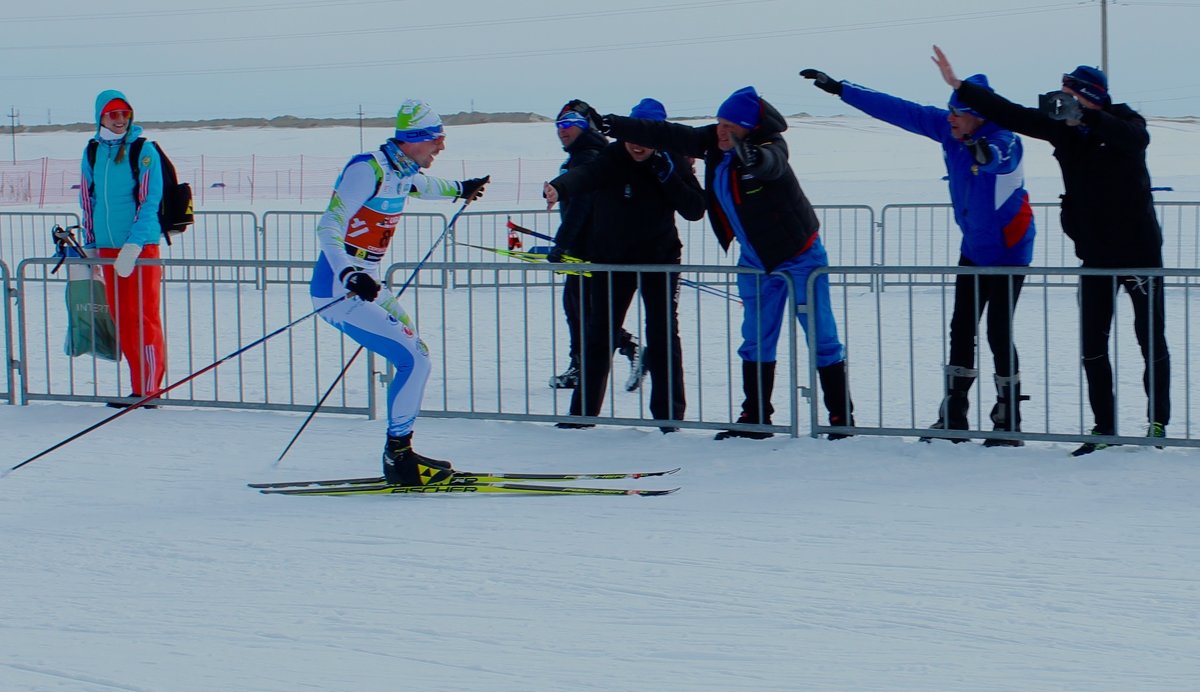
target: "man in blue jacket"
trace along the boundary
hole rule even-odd
[[[947,108],[923,106],[846,81],[838,81],[811,67],[799,73],[824,91],[841,97],[843,101],[873,117],[941,143],[948,174],[949,190],[956,221],[962,232],[959,266],[1025,267],[1031,263],[1035,227],[1028,196],[1024,188],[1022,140],[1012,132],[986,120],[952,94]],[[954,306],[950,324],[950,362],[945,367],[945,393],[934,429],[968,430],[969,391],[978,373],[974,361],[978,322],[986,308],[988,341],[994,360],[997,401],[990,414],[996,431],[1019,432],[1021,392],[1018,357],[1012,337],[1012,320],[1025,275],[1017,274],[961,275],[956,277]],[[990,91],[986,76],[978,73],[964,80]],[[1021,446],[1018,440],[988,439],[984,445]]]

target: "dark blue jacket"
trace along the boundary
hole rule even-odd
[[[977,266],[1028,266],[1031,261],[1036,230],[1023,175],[1023,148],[1019,136],[988,121],[973,134],[974,139],[986,138],[991,154],[988,164],[977,164],[970,148],[952,135],[946,109],[914,103],[843,80],[842,98],[845,102],[878,119],[941,143],[948,175],[950,195],[956,221],[963,234],[960,253]]]

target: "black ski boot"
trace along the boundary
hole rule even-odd
[[[773,391],[776,363],[743,361],[742,366],[743,387],[745,399],[742,405],[742,412],[737,420],[738,424],[770,424],[774,409],[770,402]],[[714,439],[721,440],[732,438],[741,438],[761,440],[773,437],[773,433],[769,432],[726,430],[717,433]]]
[[[994,424],[993,431],[1020,432],[1021,426],[1020,402],[1029,400],[1029,396],[1021,395],[1020,374],[1015,373],[1009,377],[994,376],[997,393],[997,402],[991,410],[990,417]],[[988,447],[1006,446],[1013,447],[1019,447],[1024,445],[1024,441],[1017,439],[995,439],[989,438],[984,441],[983,446]]]
[[[967,415],[969,407],[969,391],[978,374],[977,370],[960,366],[946,365],[944,369],[945,387],[946,394],[939,409],[939,419],[929,427],[933,430],[966,430],[970,427]],[[934,439],[948,439],[955,444],[968,441],[960,438],[941,438],[931,435],[921,437],[920,441],[929,443]]]
[[[853,403],[849,394],[847,368],[846,362],[842,361],[833,365],[817,368],[826,408],[829,413],[829,421],[831,426],[844,426],[849,428],[855,425],[853,414]],[[844,439],[854,436],[848,432],[829,432],[826,437],[831,441]]]
[[[640,388],[647,373],[645,359],[645,349],[641,347],[636,338],[630,335],[628,342],[617,349],[619,353],[630,360],[630,370],[624,385],[626,392],[635,392]]]
[[[383,470],[385,479],[388,484],[406,486],[440,485],[449,483],[454,472],[450,462],[432,459],[416,453],[411,447],[412,433],[399,437],[388,437],[383,454]]]

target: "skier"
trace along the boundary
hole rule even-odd
[[[380,266],[408,197],[479,200],[491,176],[460,181],[447,180],[423,174],[420,169],[429,168],[445,146],[443,125],[439,116],[423,101],[408,99],[398,109],[394,135],[377,150],[352,156],[335,183],[333,195],[316,229],[320,251],[309,289],[316,309],[337,302],[320,313],[325,320],[363,346],[387,359],[396,371],[389,388],[387,439],[383,454],[383,472],[387,483],[399,485],[425,485],[449,482],[454,471],[450,462],[428,458],[412,450],[413,429],[431,367],[429,352],[396,295],[379,281]]]
[[[707,208],[714,233],[725,250],[736,237],[742,247],[738,266],[756,269],[763,273],[738,275],[738,290],[743,306],[741,357],[744,400],[738,423],[770,424],[777,348],[788,298],[786,281],[776,273],[786,273],[791,277],[796,305],[814,304],[817,323],[810,325],[803,311],[796,315],[805,331],[815,328],[818,371],[831,426],[853,426],[844,349],[838,337],[830,300],[828,276],[817,278],[814,295],[807,295],[807,280],[812,271],[829,263],[818,234],[819,222],[788,161],[788,148],[781,134],[788,126],[782,115],[750,86],[737,90],[720,105],[716,124],[699,127],[589,112],[589,116],[604,133],[624,141],[704,159]],[[772,433],[729,430],[718,433],[716,440],[737,437],[764,439]],[[849,436],[849,432],[829,433],[831,441]]]
[[[594,233],[588,256],[592,261],[605,264],[680,264],[682,247],[675,221],[676,210],[687,219],[697,221],[704,215],[704,194],[690,167],[679,155],[618,141],[606,146],[593,162],[574,168],[546,184],[544,194],[550,204],[591,195]],[[641,275],[636,272],[595,272],[589,282],[582,365],[583,381],[571,396],[570,415],[599,415],[611,366],[613,331],[621,326],[635,293],[640,293],[645,312],[645,359],[652,383],[649,407],[655,420],[681,420],[686,410],[678,319],[679,273]],[[647,97],[635,106],[630,115],[663,122],[667,115],[662,103]],[[663,424],[659,429],[665,433],[677,431],[678,427]],[[582,427],[587,424],[559,423],[559,427]]]
[[[959,100],[1002,127],[1049,142],[1060,165],[1065,193],[1062,197],[1062,228],[1074,242],[1076,254],[1086,268],[1162,268],[1162,234],[1156,216],[1145,154],[1150,140],[1144,118],[1126,104],[1112,104],[1106,75],[1100,69],[1083,65],[1062,76],[1062,91],[1047,94],[1047,111],[1019,106],[970,82],[959,80],[944,53],[935,45],[932,59]],[[1116,417],[1109,340],[1118,287],[1125,288],[1134,309],[1134,330],[1145,364],[1143,380],[1147,398],[1147,437],[1164,437],[1170,414],[1170,358],[1165,337],[1164,279],[1127,273],[1110,276],[1081,276],[1079,292],[1082,359],[1094,421],[1092,435],[1115,435]],[[1108,447],[1107,443],[1087,442],[1072,453],[1077,456]]]
[[[142,128],[133,123],[133,109],[125,95],[118,90],[104,90],[95,99],[96,132],[89,144],[95,143],[94,167],[85,148],[81,163],[82,177],[80,192],[84,246],[102,258],[115,258],[115,263],[102,266],[108,309],[117,327],[119,347],[128,364],[132,390],[131,399],[108,402],[109,407],[121,408],[160,389],[165,374],[166,350],[160,307],[161,266],[150,264],[135,266],[138,259],[158,259],[162,233],[157,214],[162,195],[161,161],[155,146],[142,146],[135,181],[129,157],[131,145],[142,135]]]
[[[585,115],[590,107],[587,103],[578,99],[572,99],[561,108],[555,122],[557,135],[568,157],[560,167],[560,175],[595,160],[608,143],[607,139],[590,125]],[[563,284],[562,303],[568,327],[570,363],[566,371],[550,378],[550,387],[556,389],[575,389],[580,379],[581,328],[587,316],[583,314],[589,301],[584,294],[588,278],[578,274],[567,274]],[[555,237],[555,244],[547,258],[548,262],[557,263],[565,256],[591,259],[587,249],[592,227],[592,195],[580,195],[560,205],[560,225]],[[641,363],[637,341],[622,325],[616,325],[615,348],[630,360],[632,389],[636,389],[641,379]]]
[[[963,235],[958,266],[1027,267],[1031,261],[1036,230],[1023,175],[1023,147],[1019,136],[986,120],[952,94],[947,108],[924,106],[849,82],[834,80],[823,72],[809,67],[799,74],[814,81],[814,85],[873,117],[941,143],[948,175],[950,195],[956,221]],[[954,305],[950,325],[949,363],[944,366],[944,396],[933,429],[968,430],[969,391],[979,372],[975,368],[975,344],[981,315],[987,309],[987,335],[994,362],[997,400],[990,413],[994,431],[1020,432],[1020,402],[1029,397],[1022,396],[1017,352],[1012,336],[1013,317],[1024,280],[1024,274],[1005,275],[958,275],[955,282]],[[987,439],[985,446],[1022,446],[1020,439]],[[985,74],[975,74],[964,80],[991,92]]]

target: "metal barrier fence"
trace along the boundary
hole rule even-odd
[[[6,263],[0,259],[0,287],[3,291],[3,313],[4,347],[3,351],[4,363],[4,377],[1,381],[5,387],[0,392],[0,398],[7,399],[10,405],[16,405],[16,389],[14,385],[14,372],[19,366],[19,362],[15,357],[13,339],[14,326],[12,308],[17,296],[10,271]]]
[[[159,260],[165,271],[175,274],[179,280],[162,282],[163,325],[167,340],[166,384],[179,380],[313,310],[308,291],[311,262],[263,262],[232,260]],[[311,410],[357,345],[314,317],[164,396],[162,404],[307,412]],[[105,402],[130,392],[127,366],[89,356],[70,358],[63,353],[67,324],[63,281],[48,274],[57,259],[27,259],[17,267],[18,343],[21,400]],[[332,413],[372,415],[375,394],[369,375],[373,359],[365,359],[354,366],[322,409]],[[264,269],[291,279],[266,291],[256,289],[252,281],[228,282],[218,277],[229,275],[253,276]],[[88,264],[80,260],[69,260],[73,264]]]
[[[80,224],[80,217],[74,213],[24,212],[0,212],[0,260],[15,268],[23,260],[34,257],[48,257],[54,254],[54,246],[51,230],[56,224],[65,227]]]
[[[962,234],[956,225],[952,206],[948,204],[893,204],[882,207],[879,240],[879,264],[890,266],[950,266],[958,264]],[[1155,209],[1164,235],[1163,251],[1164,266],[1168,268],[1191,268],[1200,266],[1200,202],[1156,202]],[[1032,205],[1037,232],[1032,267],[1070,267],[1078,265],[1073,243],[1062,231],[1058,203],[1036,203]],[[1047,275],[1039,279],[1071,283],[1071,277]],[[898,276],[878,275],[884,288]],[[941,280],[940,276],[928,275],[923,280]],[[831,265],[847,265],[831,259]]]
[[[1020,271],[1029,277],[1017,305],[1014,330],[1024,392],[1032,398],[1023,404],[1023,434],[993,434],[988,414],[995,400],[992,356],[987,346],[985,322],[977,340],[975,362],[980,374],[971,393],[971,431],[963,437],[997,437],[1044,441],[1077,441],[1103,439],[1122,444],[1200,447],[1200,412],[1193,400],[1200,356],[1194,342],[1200,323],[1200,269],[1124,270],[1124,274],[1164,277],[1166,338],[1171,357],[1170,388],[1172,411],[1167,440],[1146,439],[1147,401],[1142,382],[1144,363],[1135,337],[1130,302],[1117,295],[1111,349],[1117,405],[1117,438],[1086,437],[1093,424],[1080,358],[1079,311],[1075,285],[1081,275],[1112,276],[1112,271],[1075,268],[1031,268]],[[885,267],[831,267],[814,272],[810,282],[820,275],[846,273],[873,273],[885,284],[907,288],[865,294],[845,285],[833,292],[838,326],[847,352],[857,428],[861,434],[916,436],[928,434],[928,426],[937,419],[944,388],[941,367],[948,362],[948,325],[953,306],[954,276],[1010,275],[1011,270],[1002,268],[927,267],[923,268]],[[809,423],[814,434],[829,431],[812,409]]]
[[[422,415],[440,417],[681,427],[716,430],[731,428],[793,433],[800,414],[788,392],[803,367],[787,346],[796,343],[796,319],[787,320],[779,348],[775,426],[731,425],[741,408],[741,365],[735,351],[740,340],[741,306],[726,296],[700,291],[681,293],[679,316],[687,415],[668,422],[654,418],[649,409],[651,377],[633,393],[624,390],[630,362],[616,354],[599,417],[569,417],[570,390],[549,389],[549,378],[564,369],[568,361],[568,336],[561,306],[561,280],[552,278],[553,266],[530,264],[456,263],[425,265],[402,299],[432,354],[434,369],[424,395]],[[671,270],[694,282],[701,276],[721,276],[721,284],[735,283],[737,274],[760,274],[752,270],[708,265],[581,265],[577,269],[595,273],[613,269],[637,274],[643,285],[660,280]],[[646,346],[645,310],[636,296],[623,324]],[[454,271],[461,280],[452,291],[423,282],[427,271]],[[390,285],[402,284],[416,264],[391,265],[385,274]],[[502,274],[525,278],[501,278]]]

